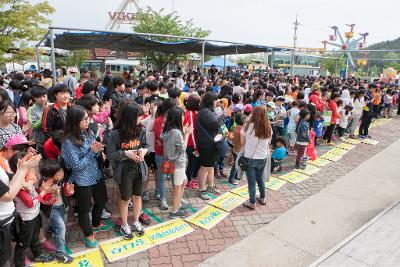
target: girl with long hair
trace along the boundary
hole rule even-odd
[[[266,107],[262,105],[254,107],[249,122],[241,130],[241,142],[243,146],[243,156],[248,166],[247,170],[245,170],[248,182],[249,200],[244,203],[244,206],[254,210],[256,208],[256,182],[259,188],[260,197],[257,198],[258,202],[262,205],[266,205],[265,179],[269,178],[271,155],[269,148],[272,136],[272,129],[267,114]]]

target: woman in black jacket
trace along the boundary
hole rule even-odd
[[[200,109],[197,116],[196,127],[196,142],[199,152],[199,156],[200,168],[198,172],[199,187],[200,193],[200,198],[207,201],[210,197],[207,195],[206,180],[208,185],[208,190],[216,194],[220,193],[216,187],[214,181],[215,180],[214,173],[214,166],[218,157],[218,151],[214,139],[218,132],[220,125],[220,123],[214,111],[215,106],[218,98],[214,92],[207,92],[204,96],[201,103]]]

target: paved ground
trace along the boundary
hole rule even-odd
[[[387,209],[362,228],[347,240],[335,248],[331,255],[323,259],[314,265],[322,267],[339,266],[345,267],[350,266],[356,267],[379,266],[400,266],[400,205],[398,201],[397,203]]]
[[[104,263],[109,266],[194,266],[242,239],[270,222],[291,208],[327,186],[363,162],[382,150],[395,141],[400,138],[400,125],[398,119],[394,119],[386,124],[375,128],[371,130],[371,135],[380,142],[375,146],[363,144],[358,145],[337,162],[332,163],[324,167],[309,179],[299,184],[292,184],[288,183],[277,191],[268,191],[268,201],[266,206],[258,207],[256,211],[250,211],[244,207],[239,207],[232,211],[228,217],[209,231],[193,226],[195,231],[191,234],[168,243],[154,247],[149,250],[110,264],[104,257]],[[67,237],[69,247],[75,252],[83,250],[82,234],[72,214],[69,217]],[[155,200],[151,200],[143,206],[159,221],[168,220],[168,212],[160,211]],[[109,201],[113,211],[118,210],[115,183],[111,180],[107,181]],[[194,209],[204,207],[206,203],[197,197],[197,192],[187,191],[186,195]],[[99,234],[98,239],[103,240],[115,237],[116,233],[112,232]],[[289,157],[283,171],[288,173],[293,167],[293,157]],[[232,188],[223,181],[217,180],[222,191],[228,191]],[[331,147],[321,146],[316,149],[322,154]],[[116,220],[118,216],[116,212],[111,219]],[[155,183],[151,182],[149,187],[153,189]],[[169,204],[171,199],[169,194]],[[153,224],[157,223],[155,219]]]

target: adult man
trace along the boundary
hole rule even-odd
[[[73,67],[69,69],[69,75],[66,77],[65,77],[63,82],[68,88],[72,96],[75,98],[76,94],[76,89],[78,85],[76,78],[76,73],[77,75],[78,69],[75,67]]]

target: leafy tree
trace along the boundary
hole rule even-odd
[[[329,71],[329,73],[334,74],[339,74],[341,67],[342,69],[345,65],[345,60],[342,55],[336,58],[331,58],[336,56],[338,55],[332,54],[326,54],[327,58],[322,58],[320,64],[322,69],[325,70]]]
[[[400,60],[398,61],[386,61],[385,65],[384,63],[384,68],[392,67],[397,70],[400,71]],[[398,59],[400,58],[399,55],[394,52],[388,52],[382,57],[385,59]]]
[[[195,26],[192,20],[186,21],[182,21],[180,17],[174,12],[165,14],[163,9],[156,11],[147,6],[147,9],[139,11],[136,15],[136,19],[137,23],[132,27],[134,32],[142,33],[165,34],[170,35],[203,38],[207,37],[210,33],[210,31],[203,30],[201,27]],[[158,70],[162,70],[170,63],[182,59],[186,59],[186,56],[182,55],[165,53],[154,51],[146,53],[148,62],[156,66]],[[183,41],[175,38],[157,37],[147,37],[154,40],[172,42]]]
[[[75,66],[79,68],[81,67],[84,62],[90,58],[90,54],[88,50],[72,50],[70,54],[66,57],[57,57],[56,60],[56,64],[57,68],[63,67],[66,66],[66,67],[71,66]]]
[[[38,40],[45,34],[46,30],[44,26],[49,24],[50,20],[46,17],[55,10],[45,1],[33,5],[26,1],[20,0],[0,0],[0,57],[7,53],[8,49],[17,47],[19,42]]]

